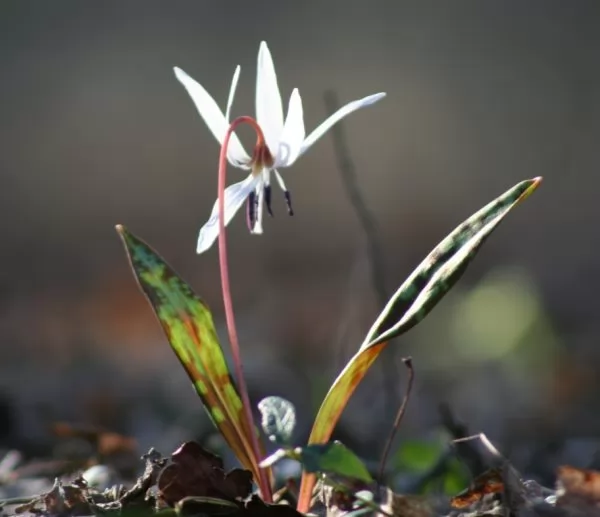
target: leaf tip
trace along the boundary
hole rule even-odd
[[[121,224],[117,224],[115,227],[116,230],[126,247],[127,248],[129,243],[131,243],[132,239],[132,235],[125,226]]]
[[[528,190],[528,192],[532,192],[539,187],[543,180],[543,176],[539,176],[532,179],[532,184]]]
[[[525,191],[523,198],[524,199],[534,192],[533,191],[537,189],[540,185],[541,184],[543,179],[545,179],[541,176],[537,176],[531,180],[531,184],[529,188]]]
[[[120,224],[116,224],[115,228],[120,237],[125,241],[129,233],[127,229],[124,225]]]
[[[543,178],[542,176],[538,176],[528,181],[529,185],[526,189],[521,195],[518,201],[521,202],[528,198],[539,186],[542,182]]]
[[[121,224],[116,224],[115,228],[125,248],[127,255],[130,256],[130,249],[133,244],[132,234],[129,232],[125,226]]]

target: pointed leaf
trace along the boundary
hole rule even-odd
[[[306,471],[312,473],[320,472],[339,475],[348,478],[370,483],[373,479],[368,470],[360,458],[339,441],[336,441],[323,444],[312,444],[302,448],[299,459]]]
[[[242,402],[228,369],[217,335],[209,308],[154,250],[119,224],[117,230],[122,239],[132,267],[140,287],[156,314],[175,353],[186,371],[212,420],[244,467],[252,472],[255,480],[259,479],[258,459],[254,457],[249,439],[250,435],[244,416]]]
[[[284,458],[292,459],[301,463],[305,471],[311,473],[319,473],[334,474],[348,478],[369,483],[373,480],[368,470],[360,458],[339,441],[322,444],[310,444],[305,447],[287,448],[279,449],[259,463],[261,467],[269,467]]]
[[[365,341],[364,347],[389,340],[405,332],[422,320],[450,289],[462,275],[468,265],[487,238],[514,206],[529,196],[540,185],[541,177],[519,183],[481,209],[461,224],[457,228],[438,244],[393,295],[369,331]]]
[[[328,440],[347,402],[373,362],[391,339],[405,332],[422,320],[458,280],[487,238],[512,208],[525,199],[540,185],[541,177],[519,183],[471,216],[444,239],[434,249],[400,287],[392,297],[369,331],[359,350],[350,360],[334,382],[322,403],[314,423],[309,439],[310,444],[324,443]],[[301,484],[298,506],[299,511],[306,513],[315,481],[315,477],[304,474]]]

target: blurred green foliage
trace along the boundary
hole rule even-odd
[[[399,475],[407,475],[415,478],[422,476],[429,479],[423,483],[420,493],[440,492],[446,495],[453,495],[468,486],[470,479],[467,468],[455,457],[448,454],[448,438],[441,435],[436,439],[412,440],[404,440],[395,455],[394,460],[394,468]],[[428,472],[432,474],[440,462],[439,475],[428,476]]]

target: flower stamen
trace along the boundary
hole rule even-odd
[[[270,216],[273,217],[273,214],[271,204],[271,193],[272,193],[270,185],[265,185],[264,188],[264,199],[267,210]]]
[[[253,190],[248,196],[247,201],[247,224],[249,231],[252,231],[256,218],[256,195]]]
[[[289,191],[285,189],[284,194],[285,200],[287,205],[288,215],[292,216],[295,214],[294,213],[291,200],[291,195]]]

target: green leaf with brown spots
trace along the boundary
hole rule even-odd
[[[487,238],[514,206],[528,197],[540,185],[541,177],[519,183],[481,209],[466,220],[437,245],[393,295],[369,331],[359,350],[350,360],[334,382],[322,403],[313,425],[308,444],[324,443],[328,440],[348,400],[376,358],[391,339],[404,333],[422,320],[455,284]],[[314,484],[314,477],[303,474],[298,509],[306,513]]]
[[[528,197],[541,184],[541,177],[519,183],[481,209],[461,224],[441,242],[422,262],[399,288],[389,301],[367,334],[363,347],[371,346],[391,339],[405,332],[421,321],[451,288],[462,275],[470,262],[488,237],[513,207]]]
[[[252,424],[246,422],[242,402],[228,369],[217,335],[209,308],[153,249],[119,224],[117,230],[122,239],[138,284],[155,312],[171,346],[189,376],[209,415],[243,466],[252,472],[255,480],[259,480],[258,459],[254,457],[250,440]]]

